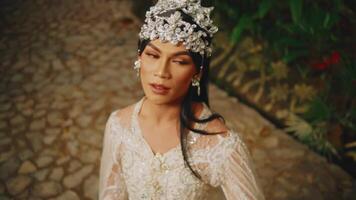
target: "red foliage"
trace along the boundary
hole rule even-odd
[[[319,71],[322,71],[327,69],[328,65],[328,64],[324,62],[319,62],[321,63],[316,63],[312,64],[313,69],[315,69]]]
[[[328,64],[335,64],[339,63],[341,57],[339,53],[340,52],[334,51],[331,55],[326,61]]]
[[[340,61],[341,57],[339,52],[337,51],[333,51],[331,55],[323,60],[322,62],[319,62],[312,64],[312,68],[319,71],[323,71],[329,68],[331,66],[329,65],[338,64]]]

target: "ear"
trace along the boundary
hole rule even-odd
[[[193,76],[200,79],[199,80],[201,79],[203,72],[203,71],[201,68],[198,72],[199,73],[197,73]]]
[[[137,59],[141,59],[142,54],[143,53],[139,51],[141,50],[137,50]]]
[[[195,79],[199,79],[200,80],[202,76],[202,71],[199,71],[199,73],[194,74],[193,78]]]

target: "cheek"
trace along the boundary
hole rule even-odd
[[[141,79],[146,80],[150,75],[154,73],[154,69],[155,68],[151,67],[155,65],[155,63],[145,60],[142,60],[141,63],[141,70],[140,68]]]
[[[193,65],[190,69],[186,69],[182,70],[183,69],[177,70],[174,72],[173,73],[173,81],[175,86],[177,90],[184,90],[188,89],[189,85],[191,84],[191,80],[193,76],[194,72],[192,69],[195,67]]]

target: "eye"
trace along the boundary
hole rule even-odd
[[[190,63],[185,61],[180,61],[176,60],[178,61],[172,61],[180,65],[186,65]]]
[[[180,65],[187,65],[188,63],[189,62],[181,61],[175,60],[177,61],[172,61]]]
[[[153,58],[157,59],[159,56],[151,53],[146,52],[145,54],[150,57]]]

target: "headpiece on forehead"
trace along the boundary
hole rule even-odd
[[[200,0],[160,0],[146,12],[146,18],[139,34],[140,39],[148,39],[150,40],[159,39],[164,42],[168,41],[174,44],[178,44],[178,42],[182,42],[186,48],[194,52],[200,53],[203,56],[211,57],[212,50],[211,43],[207,38],[212,38],[213,34],[217,32],[218,28],[212,24],[213,22],[210,18],[210,13],[215,7],[203,7]],[[185,20],[189,18],[192,20]]]

